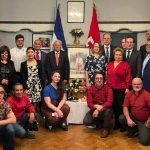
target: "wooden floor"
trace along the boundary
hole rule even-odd
[[[131,139],[127,138],[126,133],[121,133],[118,131],[112,131],[112,132],[109,137],[104,139],[100,138],[100,131],[102,130],[90,129],[87,128],[82,125],[69,125],[69,130],[68,132],[62,131],[63,130],[59,128],[55,128],[52,132],[46,129],[42,127],[44,126],[40,123],[39,131],[38,132],[34,132],[37,138],[33,140],[29,139],[22,139],[16,138],[15,141],[15,150],[150,150],[150,146],[146,147],[139,144],[137,138],[133,138]],[[0,150],[2,149],[2,144],[0,144]]]

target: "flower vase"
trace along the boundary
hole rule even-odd
[[[74,39],[74,44],[78,46],[79,44],[80,46],[80,41],[78,37],[76,35]]]

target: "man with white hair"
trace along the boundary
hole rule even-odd
[[[54,50],[50,52],[46,55],[45,64],[45,70],[46,78],[48,81],[51,77],[52,72],[56,71],[56,70],[60,72],[62,79],[62,80],[65,84],[69,79],[70,71],[70,66],[68,56],[66,52],[61,50],[62,48],[62,42],[60,40],[56,40],[53,45],[53,48]]]

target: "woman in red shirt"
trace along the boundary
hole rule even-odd
[[[127,93],[128,92],[131,85],[132,76],[131,75],[131,69],[128,63],[123,61],[123,57],[124,53],[122,49],[120,48],[116,48],[114,51],[114,61],[108,63],[107,70],[107,83],[113,90],[114,98],[113,105],[115,120],[115,124],[114,129],[119,129],[120,127],[120,131],[124,131],[123,130],[119,122],[119,117],[123,112],[123,107],[122,107],[125,95],[125,93]]]

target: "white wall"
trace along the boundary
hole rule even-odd
[[[100,20],[99,26],[101,31],[117,31],[121,29],[128,29],[134,32],[138,32],[138,49],[141,44],[145,43],[145,31],[150,28],[150,22],[144,23],[143,21],[149,21],[150,19],[149,11],[150,9],[150,4],[149,0],[139,0],[133,1],[129,0],[123,1],[125,0],[80,0],[85,2],[85,16],[84,23],[67,23],[67,0],[9,0],[1,0],[0,11],[0,31],[10,31],[11,33],[4,32],[0,32],[0,45],[5,43],[11,47],[14,46],[14,38],[16,33],[19,32],[25,34],[26,42],[26,46],[30,46],[32,43],[32,33],[42,31],[53,31],[57,6],[56,5],[60,4],[60,11],[62,23],[67,44],[73,44],[73,38],[70,34],[71,29],[78,27],[81,27],[84,32],[84,36],[80,38],[81,44],[85,44],[89,29],[92,16],[92,11],[93,1],[96,5],[99,22]],[[141,21],[141,23],[130,23],[127,21]],[[5,21],[20,21],[18,22],[8,23]],[[19,31],[23,29],[29,29],[32,31]],[[109,23],[111,21],[121,21],[119,22]],[[38,21],[42,22],[39,25]],[[71,1],[77,1],[75,0],[68,0]],[[108,23],[104,22],[107,21]]]

